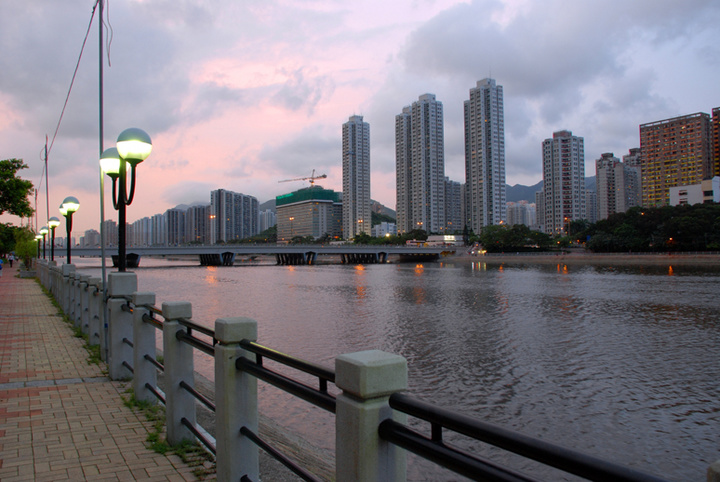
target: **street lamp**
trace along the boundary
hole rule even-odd
[[[113,206],[118,212],[118,271],[122,272],[126,271],[126,207],[132,203],[134,197],[136,182],[136,169],[138,164],[142,162],[149,156],[152,149],[152,143],[149,135],[143,130],[136,128],[129,128],[120,133],[117,140],[117,147],[106,149],[100,157],[101,170],[113,180]],[[130,189],[128,194],[127,187],[127,178],[128,164],[130,168]]]
[[[42,239],[42,234],[36,234],[35,237],[35,239],[37,243],[37,257],[40,258],[40,239]]]
[[[67,196],[60,207],[60,212],[66,219],[67,243],[66,251],[67,255],[67,264],[71,264],[71,243],[72,221],[72,217],[79,207],[79,201],[74,196]]]
[[[51,261],[54,261],[54,254],[55,234],[55,230],[60,224],[60,220],[56,217],[52,216],[48,221],[48,225],[51,230]]]
[[[46,235],[48,234],[49,230],[47,226],[42,226],[44,227],[40,228],[39,232],[42,236],[43,242],[43,259],[46,259]]]
[[[293,222],[295,218],[291,216],[289,218],[291,225],[291,241],[294,236]]]

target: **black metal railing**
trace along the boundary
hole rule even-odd
[[[327,383],[335,381],[335,373],[331,370],[316,364],[302,360],[247,340],[242,340],[240,344],[242,348],[255,354],[256,358],[255,363],[243,357],[236,359],[236,367],[249,373],[258,378],[321,408],[334,413],[336,409],[336,401],[334,396],[329,393]],[[304,383],[269,369],[263,366],[263,357],[269,358],[281,364],[318,378],[318,389],[309,386]]]
[[[536,480],[517,472],[451,446],[443,442],[443,429],[449,430],[580,477],[594,481],[642,482],[661,482],[663,479],[606,461],[509,430],[423,402],[404,394],[396,393],[389,398],[390,408],[431,423],[431,436],[427,437],[401,424],[389,419],[380,423],[379,436],[384,439],[458,473],[475,480],[512,481]]]

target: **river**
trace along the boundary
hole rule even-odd
[[[279,266],[187,267],[156,261],[155,266],[138,269],[139,291],[155,291],[158,301],[191,301],[194,321],[211,326],[216,317],[248,316],[258,321],[259,343],[332,368],[336,355],[375,348],[402,355],[409,361],[409,393],[443,407],[675,481],[703,481],[708,464],[720,458],[720,337],[719,308],[720,270],[680,267],[527,265],[497,266],[463,261],[417,265],[395,264],[359,266],[331,265],[284,267]],[[263,412],[320,447],[333,447],[333,416],[261,385],[261,407]],[[456,442],[484,455],[496,457],[552,480],[574,480],[460,439]],[[465,480],[414,458],[409,469],[410,480]],[[198,359],[196,369],[212,378],[209,360]]]

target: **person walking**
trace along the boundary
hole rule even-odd
[[[0,277],[2,277],[3,261],[2,257],[1,259],[0,257]]]
[[[14,256],[12,253],[8,256],[8,260],[10,268],[14,267],[13,266]]]

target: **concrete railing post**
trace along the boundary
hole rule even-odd
[[[114,380],[132,378],[132,372],[122,362],[130,364],[133,359],[133,348],[122,341],[126,338],[132,342],[133,322],[133,314],[122,310],[122,306],[128,303],[127,298],[137,291],[137,277],[135,273],[123,272],[115,272],[108,275],[108,298],[109,320],[108,365],[110,378]]]
[[[89,301],[88,312],[88,343],[92,346],[100,344],[100,320],[102,315],[103,303],[101,285],[101,278],[95,277],[88,278],[88,297]]]
[[[390,394],[407,389],[407,363],[403,357],[376,350],[372,350],[342,355],[336,358],[336,386],[343,391],[337,398],[336,413],[336,477],[338,481],[358,482],[371,480],[376,481],[406,481],[406,456],[404,450],[379,438],[378,427],[383,420],[391,418],[404,424],[406,417],[403,413],[395,413],[389,406],[388,401]]]
[[[190,430],[182,424],[182,419],[185,418],[194,425],[196,419],[195,398],[186,390],[179,385],[182,380],[194,389],[194,374],[193,347],[177,339],[177,332],[184,330],[178,319],[190,319],[192,315],[191,302],[164,302],[162,306],[162,313],[165,320],[163,327],[163,338],[164,372],[166,383],[166,409],[167,439],[170,445],[176,445],[185,440],[193,440],[194,436]]]
[[[707,468],[707,482],[720,482],[720,460],[717,460]]]
[[[133,388],[136,399],[154,403],[158,402],[156,396],[145,386],[157,387],[157,368],[144,357],[147,355],[156,359],[156,327],[143,321],[143,315],[151,313],[147,307],[155,305],[155,294],[135,292],[133,296],[134,311],[133,316],[133,329],[134,351],[133,365],[134,369]]]
[[[215,337],[217,341],[215,348],[216,445],[217,477],[219,482],[240,480],[244,475],[253,480],[259,480],[258,447],[239,432],[243,426],[258,434],[258,412],[257,379],[253,376],[237,369],[236,360],[241,357],[252,359],[252,354],[240,348],[239,342],[244,339],[257,341],[257,323],[253,318],[219,318],[215,323]]]
[[[82,274],[79,281],[78,288],[79,293],[78,302],[78,310],[77,317],[79,321],[79,326],[83,334],[88,335],[89,333],[89,305],[90,301],[89,282],[90,276]]]
[[[60,289],[60,296],[58,300],[63,311],[69,319],[70,313],[71,285],[70,275],[75,273],[75,266],[71,264],[63,264],[61,271],[62,279]]]

